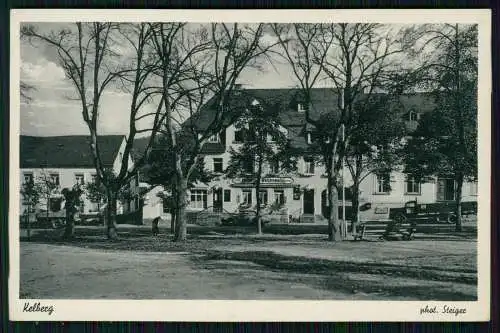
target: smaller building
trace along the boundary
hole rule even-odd
[[[97,181],[97,176],[90,147],[90,137],[84,135],[56,136],[42,137],[21,135],[20,140],[20,183],[22,184],[30,180],[41,181],[45,180],[55,185],[49,200],[42,200],[35,210],[44,210],[57,211],[61,209],[61,189],[70,188],[77,184],[83,184]],[[117,172],[121,166],[126,141],[124,135],[103,135],[98,137],[99,156],[104,167],[111,169]],[[140,196],[132,191],[130,196],[118,204],[118,214],[139,209],[141,205]],[[90,200],[84,193],[80,213],[96,212],[103,204]],[[21,197],[21,215],[27,208]],[[131,182],[138,182],[137,177],[134,177]],[[129,158],[129,165],[132,165],[132,158]]]

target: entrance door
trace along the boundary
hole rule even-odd
[[[314,190],[312,189],[310,190],[304,190],[303,199],[303,213],[306,214],[314,214]]]
[[[223,208],[223,201],[222,192],[223,194],[222,188],[220,188],[213,191],[213,211],[216,212],[222,212]]]

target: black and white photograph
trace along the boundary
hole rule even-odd
[[[215,11],[19,10],[11,12],[11,87],[9,232],[11,272],[9,280],[11,315],[15,320],[369,320],[466,321],[490,319],[490,137],[491,79],[490,12],[486,10],[422,10]]]

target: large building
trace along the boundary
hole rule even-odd
[[[239,149],[245,139],[243,133],[235,125],[239,115],[233,113],[226,119],[224,129],[209,139],[202,149],[206,168],[218,176],[207,184],[199,183],[190,190],[188,212],[227,212],[232,213],[251,208],[256,205],[256,196],[260,195],[265,206],[269,208],[275,203],[281,204],[282,210],[276,211],[281,221],[290,217],[301,222],[323,222],[328,210],[326,173],[323,166],[311,160],[299,158],[297,172],[287,173],[275,164],[266,164],[260,194],[256,193],[250,177],[230,179],[223,174],[230,160],[230,149]],[[400,170],[384,174],[375,172],[364,179],[360,186],[360,205],[370,202],[360,214],[362,220],[388,218],[389,207],[398,207],[411,200],[426,203],[455,200],[455,184],[453,179],[446,177],[429,177],[425,183],[416,182],[414,176],[403,174]],[[235,97],[250,103],[272,103],[279,108],[279,122],[293,147],[305,150],[312,142],[315,129],[306,122],[305,111],[309,106],[304,102],[299,89],[246,89],[238,92]],[[402,118],[407,129],[415,130],[421,115],[434,109],[433,99],[429,94],[402,95],[399,99],[399,111],[394,115]],[[338,95],[331,89],[314,89],[311,98],[314,102],[315,107],[311,109],[311,116],[318,119],[322,114],[338,112]],[[162,189],[157,188],[145,196],[144,217],[166,216],[167,211],[157,193]],[[214,106],[209,102],[195,119],[188,120],[201,131],[208,126],[215,113]],[[477,193],[477,183],[464,183],[463,192],[463,200],[475,200]],[[347,167],[344,171],[346,189],[353,184]],[[351,204],[346,194],[346,206]],[[339,198],[340,206],[343,201]]]

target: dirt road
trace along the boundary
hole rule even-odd
[[[457,272],[438,272],[439,276],[413,275],[411,265],[420,263],[410,263],[402,258],[411,254],[403,252],[403,242],[398,256],[387,259],[397,267],[389,269],[381,267],[361,266],[353,259],[360,254],[350,248],[322,250],[304,249],[286,254],[287,248],[276,245],[272,248],[262,244],[253,244],[253,251],[275,250],[271,254],[252,252],[248,254],[241,251],[250,250],[239,247],[219,249],[211,255],[190,253],[125,251],[94,249],[61,245],[54,245],[22,242],[21,247],[21,298],[98,299],[102,298],[115,299],[280,299],[421,300],[473,300],[476,296],[476,285],[470,282],[466,283],[445,276],[449,274],[465,274],[475,276],[473,272],[463,272],[463,262],[454,268]],[[316,265],[315,260],[324,259],[326,252],[335,253],[346,254],[349,250],[354,268],[326,265],[321,262]],[[428,265],[439,264],[439,257],[447,253],[433,252],[437,257],[418,260]],[[458,243],[449,243],[445,248],[450,254],[459,249]],[[427,268],[419,267],[418,272],[427,272]],[[301,265],[302,269],[294,269],[294,265]],[[301,255],[300,260],[290,258]],[[412,253],[419,252],[416,247]],[[448,248],[455,244],[457,248]]]

